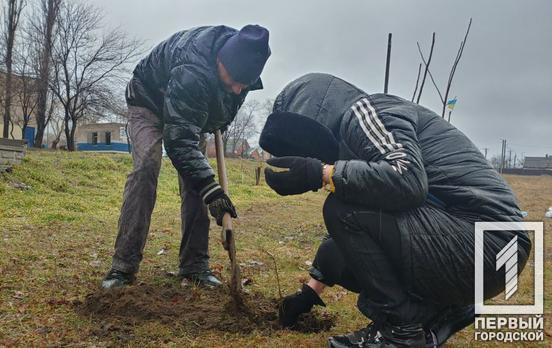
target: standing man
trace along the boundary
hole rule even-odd
[[[315,305],[325,305],[320,297],[326,286],[340,285],[359,294],[358,309],[373,322],[367,327],[350,334],[330,337],[327,345],[334,348],[431,347],[440,346],[452,335],[474,321],[474,271],[475,239],[474,226],[476,221],[521,221],[521,213],[513,193],[500,175],[488,163],[474,144],[459,130],[432,111],[398,97],[386,94],[368,94],[348,82],[327,74],[308,74],[290,83],[275,99],[273,114],[268,117],[260,138],[260,146],[277,157],[267,162],[288,171],[265,170],[266,182],[281,195],[299,194],[326,186],[330,192],[322,210],[325,224],[330,237],[319,248],[310,273],[312,277],[299,293],[286,297],[280,309],[280,322],[287,327],[293,326],[299,314],[307,312]],[[513,238],[517,238],[519,273],[524,269],[532,244],[525,231],[505,231],[486,236],[484,244],[485,299],[492,298],[504,290],[505,270],[496,271],[495,257]]]
[[[102,283],[103,288],[121,287],[132,283],[138,271],[149,228],[156,197],[156,189],[161,163],[163,142],[168,155],[178,172],[181,198],[182,238],[179,257],[180,261],[179,275],[201,285],[216,286],[222,284],[209,269],[208,242],[209,222],[207,207],[220,226],[224,213],[230,213],[235,219],[237,215],[234,205],[214,179],[214,173],[200,147],[200,135],[226,127],[234,119],[248,92],[254,90],[263,89],[260,75],[270,54],[268,30],[258,25],[247,25],[238,31],[225,26],[206,26],[178,32],[157,46],[136,67],[125,92],[128,106],[129,134],[133,146],[132,153],[134,166],[126,181],[111,270],[107,274]]]

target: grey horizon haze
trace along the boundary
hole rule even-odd
[[[351,82],[368,93],[382,93],[388,32],[393,34],[389,93],[411,100],[420,59],[416,46],[418,40],[425,53],[429,52],[432,32],[436,32],[436,42],[431,70],[443,92],[454,59],[470,18],[473,22],[469,38],[455,76],[449,98],[457,96],[458,102],[452,114],[452,123],[470,137],[481,150],[489,148],[488,158],[500,152],[501,139],[507,139],[509,146],[516,155],[539,156],[552,153],[551,95],[552,91],[552,1],[541,0],[515,1],[451,1],[426,0],[418,1],[398,0],[376,1],[287,1],[267,1],[159,0],[155,1],[129,0],[95,0],[91,2],[105,11],[107,25],[120,27],[131,36],[144,40],[149,49],[177,31],[197,26],[224,24],[238,29],[247,24],[261,24],[269,29],[272,54],[263,73],[264,91],[250,93],[248,97],[260,100],[274,98],[289,81],[309,72],[330,73]],[[440,114],[441,108],[438,96],[428,77],[420,103]]]

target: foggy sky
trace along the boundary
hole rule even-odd
[[[383,92],[387,33],[393,33],[393,42],[389,93],[411,99],[420,61],[416,46],[418,40],[425,51],[429,51],[432,31],[437,37],[431,69],[443,91],[452,64],[470,17],[474,19],[470,34],[453,82],[450,98],[457,96],[458,102],[452,114],[452,123],[469,136],[480,149],[489,148],[489,157],[500,152],[501,139],[507,139],[512,150],[519,154],[539,156],[552,153],[552,18],[552,1],[519,0],[473,1],[406,0],[362,1],[281,0],[277,1],[147,0],[94,0],[93,3],[105,11],[107,25],[119,26],[132,36],[144,39],[150,48],[177,31],[195,26],[224,24],[238,29],[247,24],[256,23],[269,28],[272,54],[262,75],[265,86],[263,91],[250,93],[248,97],[258,99],[273,98],[290,81],[308,72],[324,72],[333,74],[351,82],[369,93]],[[428,78],[420,103],[440,113],[440,101]]]

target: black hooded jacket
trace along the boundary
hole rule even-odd
[[[235,29],[224,26],[200,27],[176,33],[153,49],[134,69],[133,76],[127,87],[126,98],[129,105],[144,107],[152,111],[161,119],[163,126],[163,140],[168,155],[175,167],[182,176],[190,178],[195,185],[206,180],[212,180],[214,173],[205,157],[199,149],[199,133],[211,132],[226,127],[235,117],[249,90],[262,89],[261,79],[238,96],[225,90],[218,76],[216,60],[218,52],[227,39],[237,32]]]
[[[275,99],[274,111],[297,113],[310,118],[329,128],[337,141],[339,150],[332,179],[335,185],[334,195],[344,202],[359,206],[359,212],[364,209],[384,211],[395,217],[401,236],[396,251],[403,263],[397,266],[410,292],[451,303],[464,304],[473,303],[475,235],[474,226],[476,221],[521,221],[521,214],[512,191],[495,169],[488,163],[477,148],[462,132],[428,109],[393,95],[381,94],[369,95],[345,81],[327,74],[308,74],[290,83]],[[494,270],[496,263],[495,255],[517,234],[519,269],[523,269],[531,248],[531,241],[525,231],[503,231],[485,235],[484,269]],[[485,280],[485,298],[493,297],[504,289],[504,273],[490,271]]]
[[[344,201],[387,211],[404,211],[421,206],[426,203],[443,206],[452,215],[487,221],[520,221],[521,214],[512,191],[502,178],[491,166],[476,147],[462,132],[428,109],[393,95],[383,94],[369,95],[351,84],[332,75],[316,73],[306,75],[290,83],[278,96],[274,105],[274,111],[285,111],[297,113],[314,119],[331,130],[339,144],[339,158],[336,162],[334,175],[335,195]]]

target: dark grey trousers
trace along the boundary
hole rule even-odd
[[[128,176],[125,186],[113,259],[112,268],[123,272],[136,273],[143,256],[143,250],[146,242],[156,198],[156,191],[162,156],[162,124],[158,117],[147,108],[128,106],[128,131],[132,146],[133,170]],[[209,220],[207,209],[197,191],[192,188],[190,183],[187,179],[179,177],[181,204],[182,237],[179,254],[180,272],[186,274],[207,270],[209,266],[208,244]],[[205,152],[205,142],[202,136],[202,148]]]

